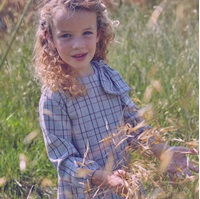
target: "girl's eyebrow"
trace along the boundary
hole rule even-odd
[[[66,30],[60,30],[59,33],[72,33],[74,31]],[[89,28],[84,28],[83,31],[90,30],[94,30],[96,28],[92,27],[87,27]]]
[[[59,33],[71,33],[71,31],[67,30],[60,30]]]
[[[84,30],[94,30],[94,27],[87,27],[89,28],[85,28]]]
[[[73,33],[73,31],[67,30],[61,30],[60,29],[59,34],[67,33],[71,34],[69,33]],[[84,28],[83,31],[92,31],[96,28],[92,27],[87,27],[89,28]]]

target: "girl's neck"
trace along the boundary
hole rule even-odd
[[[87,68],[87,70],[82,71],[84,70],[77,71],[77,76],[80,78],[82,78],[94,75],[95,72],[91,64],[90,67]]]

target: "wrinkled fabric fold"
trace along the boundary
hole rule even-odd
[[[114,70],[108,66],[105,62],[101,60],[102,61],[93,61],[92,63],[98,71],[99,76],[100,80],[100,82],[105,92],[111,94],[117,95],[121,95],[126,93],[130,91],[131,90],[129,86],[125,83],[120,74],[115,70]]]

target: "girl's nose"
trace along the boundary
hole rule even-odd
[[[75,49],[80,49],[84,47],[84,43],[83,39],[79,37],[80,38],[74,38],[72,45],[72,48]]]

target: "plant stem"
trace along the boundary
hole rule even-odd
[[[26,5],[21,16],[20,17],[20,18],[12,35],[11,34],[11,38],[8,44],[8,46],[4,54],[0,64],[0,68],[2,67],[5,61],[7,56],[12,44],[19,29],[26,13],[28,9],[31,4],[32,0],[29,0]]]

